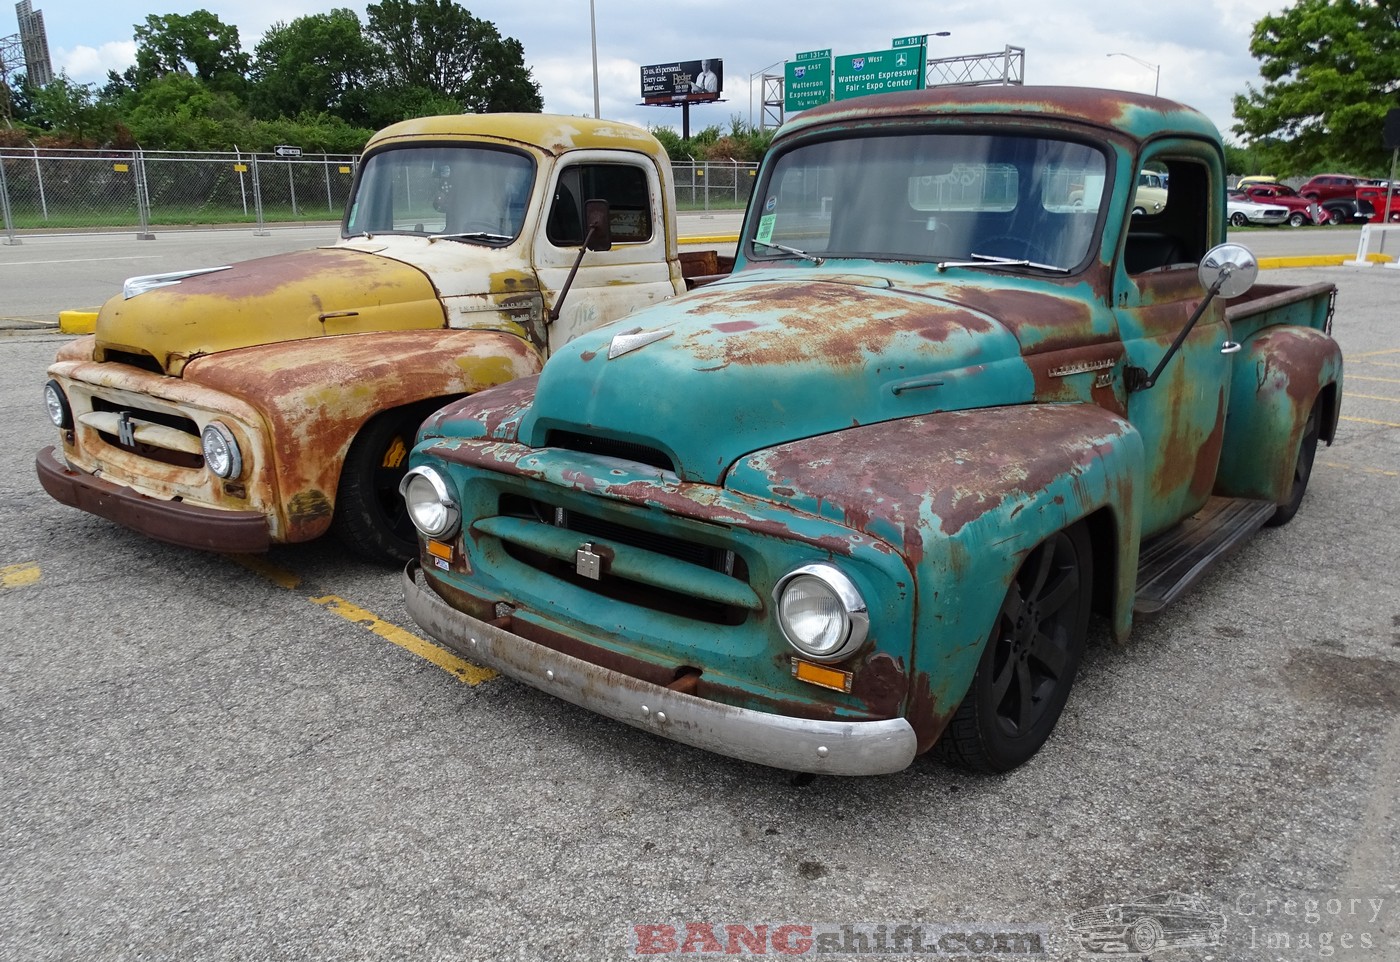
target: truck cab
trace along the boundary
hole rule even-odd
[[[368,141],[337,242],[329,247],[174,274],[133,278],[99,310],[95,335],[64,345],[50,371],[44,396],[61,441],[36,459],[40,481],[55,499],[175,544],[226,552],[263,551],[271,544],[306,541],[333,529],[350,547],[374,559],[403,560],[416,545],[396,491],[417,426],[426,414],[452,399],[537,372],[548,353],[590,329],[686,290],[675,232],[674,188],[665,151],[649,133],[624,124],[530,113],[426,117],[390,126]]]
[[[538,378],[451,405],[425,421],[403,489],[422,547],[403,579],[409,614],[441,642],[538,688],[661,736],[774,767],[841,775],[897,771],[928,750],[980,771],[1003,771],[1029,761],[1051,733],[1069,695],[1093,610],[1126,642],[1135,617],[1157,612],[1263,523],[1284,523],[1298,510],[1317,445],[1336,430],[1342,357],[1330,335],[1331,287],[1288,289],[1254,284],[1258,265],[1246,249],[1225,244],[1224,154],[1218,132],[1198,111],[1157,98],[1082,88],[949,88],[855,99],[812,109],[782,128],[759,173],[730,278],[582,337],[553,356]],[[1138,212],[1135,200],[1141,170],[1164,171],[1171,188],[1159,211]]]

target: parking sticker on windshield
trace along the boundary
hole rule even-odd
[[[770,243],[775,225],[776,215],[772,214],[765,214],[760,219],[758,229],[755,236],[758,241],[764,243]]]

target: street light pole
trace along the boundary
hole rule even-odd
[[[591,38],[594,115],[595,119],[601,119],[600,108],[598,63],[597,52],[597,40],[595,0],[590,0],[590,16]]]
[[[1143,66],[1154,70],[1155,74],[1154,87],[1154,96],[1159,95],[1160,77],[1160,65],[1151,63],[1128,53],[1117,52],[1107,54],[1108,57],[1117,56],[1122,56],[1134,61]]]

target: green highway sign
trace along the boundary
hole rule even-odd
[[[831,101],[831,59],[827,50],[827,56],[822,58],[802,59],[803,55],[799,53],[798,60],[786,64],[784,82],[784,112],[793,114]]]
[[[839,100],[870,94],[923,89],[924,53],[922,47],[903,47],[894,49],[860,54],[839,56],[834,59],[835,86],[834,99]]]
[[[830,48],[821,50],[811,51],[796,54],[794,59],[797,61],[818,60],[823,59],[830,59],[832,53]]]
[[[927,35],[914,35],[904,37],[894,38],[891,43],[892,48],[897,48],[913,46],[917,47],[926,45]]]

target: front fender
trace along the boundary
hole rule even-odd
[[[329,527],[342,464],[355,435],[374,414],[416,402],[470,393],[538,372],[543,362],[537,350],[517,336],[494,331],[438,329],[330,337],[264,345],[197,358],[184,367],[184,380],[242,399],[261,412],[269,433],[282,541],[303,541],[319,536]]]
[[[1321,437],[1329,443],[1334,439],[1342,392],[1343,360],[1340,348],[1330,336],[1319,330],[1291,325],[1266,328],[1247,339],[1233,360],[1228,412],[1215,493],[1223,496],[1256,498],[1283,504],[1291,492],[1296,456],[1308,415],[1316,402],[1323,401]]]
[[[752,456],[732,468],[725,487],[768,500],[785,501],[795,510],[834,520],[893,546],[914,570],[912,691],[908,714],[922,749],[929,747],[965,694],[1005,591],[1024,557],[1046,537],[1082,519],[1090,519],[1096,549],[1112,557],[1099,563],[1108,578],[1115,632],[1122,639],[1130,630],[1141,524],[1136,493],[1143,481],[1144,459],[1141,437],[1126,420],[1090,404],[1018,406],[936,414],[865,426],[775,447]]]

